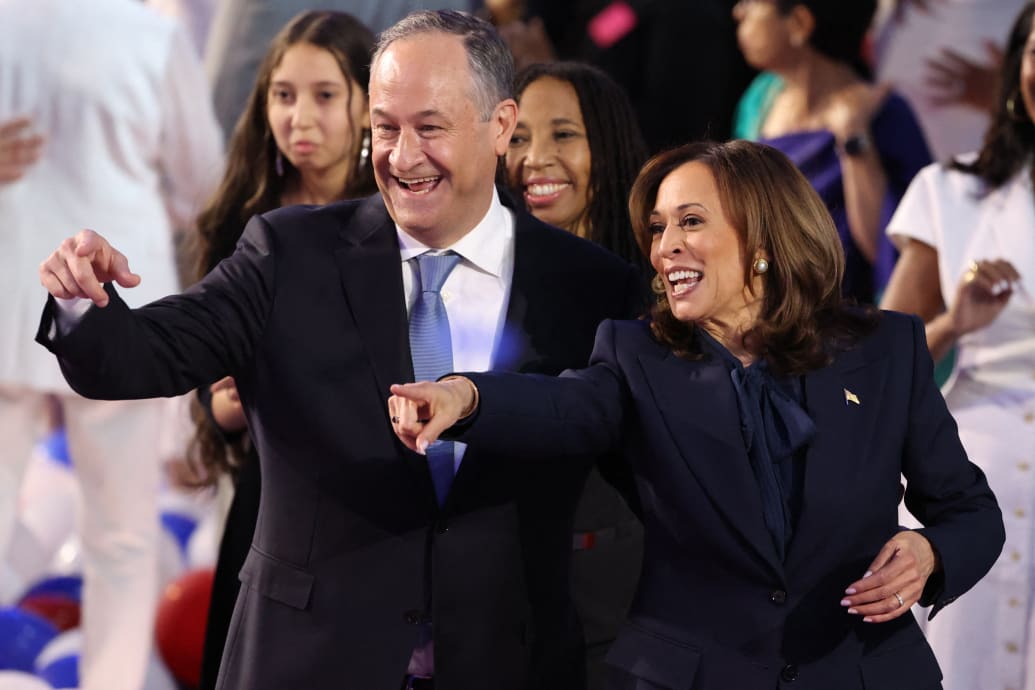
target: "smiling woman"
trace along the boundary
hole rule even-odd
[[[651,159],[632,188],[630,210],[637,238],[650,253],[664,294],[649,320],[603,322],[589,367],[554,377],[502,373],[462,374],[431,382],[392,386],[388,407],[398,437],[419,452],[443,434],[485,449],[502,449],[531,463],[552,453],[620,453],[636,476],[646,547],[637,595],[606,661],[617,670],[613,687],[768,690],[800,679],[807,688],[940,689],[939,668],[909,608],[914,603],[948,606],[987,572],[1003,547],[1002,513],[981,471],[969,462],[936,386],[919,319],[849,306],[839,291],[844,263],[835,226],[820,198],[787,157],[768,145],[737,141],[686,145]],[[925,528],[902,530],[897,519],[901,477],[906,476],[905,503]]]
[[[635,265],[647,268],[631,232],[626,202],[633,180],[648,154],[632,108],[624,91],[608,75],[593,67],[579,63],[559,62],[532,65],[518,73],[515,84],[519,106],[518,121],[506,155],[508,185],[522,196],[530,211],[539,219],[596,242]]]

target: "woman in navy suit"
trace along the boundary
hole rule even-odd
[[[842,301],[843,252],[829,214],[809,184],[782,153],[764,145],[737,140],[726,144],[692,144],[658,155],[645,166],[631,192],[630,211],[637,239],[656,271],[657,305],[648,321],[602,323],[589,368],[554,377],[482,374],[393,387],[389,413],[402,441],[420,453],[445,430],[469,443],[524,457],[621,449],[634,464],[647,542],[639,588],[627,622],[609,654],[617,687],[638,689],[765,690],[781,687],[826,690],[940,689],[941,672],[909,608],[915,603],[932,604],[932,616],[980,579],[1000,553],[1004,538],[1001,513],[981,471],[968,461],[936,385],[920,320],[853,307]],[[896,514],[905,477],[905,503],[925,528],[900,530]]]

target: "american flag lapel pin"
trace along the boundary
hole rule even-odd
[[[848,389],[844,388],[844,392],[846,404],[853,403],[856,405],[861,405],[860,401],[857,395],[856,395]]]

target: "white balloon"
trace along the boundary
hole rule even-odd
[[[34,663],[35,670],[38,672],[57,660],[68,656],[79,655],[82,647],[82,632],[78,629],[71,629],[59,635],[52,640],[41,650]]]
[[[51,686],[39,678],[31,674],[15,671],[0,671],[0,690],[51,690]]]
[[[0,606],[14,606],[25,589],[26,585],[25,579],[8,563],[0,561]]]

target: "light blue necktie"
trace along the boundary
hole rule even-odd
[[[447,277],[460,260],[460,256],[452,252],[439,255],[424,254],[417,257],[417,281],[419,293],[410,315],[409,326],[410,348],[415,380],[435,380],[453,370],[452,349],[448,318],[440,291]],[[454,443],[449,441],[438,441],[427,448],[426,456],[439,505],[443,505],[454,475]]]

